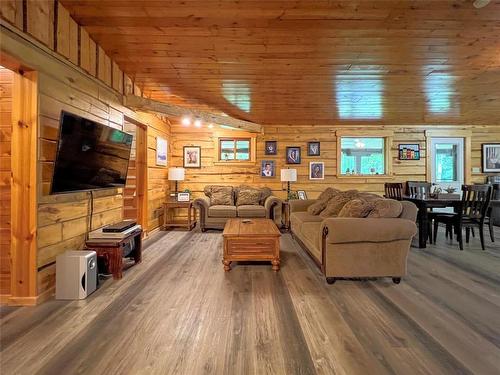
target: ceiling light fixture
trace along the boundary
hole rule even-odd
[[[473,2],[473,6],[477,9],[479,9],[484,7],[488,5],[491,1],[492,0],[476,0]]]
[[[211,122],[208,126],[209,129],[212,129],[214,126]]]
[[[202,126],[202,122],[201,119],[197,118],[198,119],[195,119],[194,123],[195,127],[200,128]]]
[[[190,117],[186,116],[185,115],[182,119],[182,125],[187,126],[191,125],[191,121]]]

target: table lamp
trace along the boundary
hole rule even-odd
[[[287,182],[287,200],[289,199],[290,195],[290,182],[294,182],[297,181],[297,170],[295,169],[291,169],[287,168],[289,169],[281,169],[281,181],[283,182]]]
[[[178,181],[183,181],[185,178],[185,169],[181,167],[170,167],[168,171],[168,179],[171,181],[175,181],[175,196],[177,196],[178,190]]]

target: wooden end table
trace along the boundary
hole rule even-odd
[[[175,200],[170,200],[163,203],[164,213],[164,220],[162,228],[164,230],[169,227],[176,227],[185,228],[190,231],[196,226],[196,210],[193,204],[193,201],[185,202],[179,202]],[[175,209],[179,208],[187,209],[187,217],[186,221],[175,221],[174,216]]]
[[[122,239],[91,239],[86,241],[86,249],[96,251],[98,258],[102,258],[107,267],[108,271],[112,274],[114,279],[122,279],[123,261],[123,249],[128,242],[133,239],[135,242],[135,249],[126,257],[133,258],[136,265],[142,261],[142,229],[138,229]]]
[[[281,234],[274,222],[270,219],[252,219],[232,218],[226,222],[223,233],[224,242],[223,263],[225,271],[230,271],[232,261],[271,261],[273,271],[279,271],[280,267],[280,238]]]

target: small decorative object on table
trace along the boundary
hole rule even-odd
[[[177,194],[177,201],[180,202],[189,202],[190,200],[190,193],[188,192],[181,192]]]
[[[298,199],[303,200],[307,200],[307,195],[305,191],[299,190],[298,192],[297,190],[298,198]]]

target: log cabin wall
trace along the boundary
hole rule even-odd
[[[0,299],[2,301],[10,295],[11,287],[11,267],[10,256],[11,234],[11,217],[10,213],[11,191],[11,146],[12,124],[12,106],[13,72],[0,66]]]
[[[38,72],[38,167],[38,218],[37,241],[37,302],[41,302],[52,293],[55,283],[55,259],[58,254],[71,249],[81,249],[84,245],[86,232],[121,220],[123,208],[122,189],[101,190],[94,193],[93,214],[90,218],[89,193],[83,192],[49,196],[56,152],[60,112],[64,110],[122,130],[125,116],[147,126],[148,148],[147,168],[151,177],[151,184],[148,183],[148,214],[146,231],[150,232],[157,229],[161,220],[161,205],[168,193],[167,173],[168,167],[159,167],[155,165],[156,136],[170,140],[170,127],[166,119],[159,116],[133,111],[122,106],[122,97],[124,93],[142,94],[140,90],[70,16],[68,12],[57,2],[52,0],[29,1],[23,15],[23,1],[1,1],[0,9],[2,21],[1,50],[25,66]]]
[[[329,185],[343,190],[354,189],[382,194],[384,190],[384,183],[411,180],[426,180],[426,131],[443,130],[450,137],[457,136],[463,129],[472,131],[472,149],[469,157],[471,168],[481,168],[481,144],[494,140],[500,140],[500,126],[480,126],[462,127],[425,125],[365,126],[340,125],[336,126],[264,126],[264,134],[257,135],[257,160],[255,164],[230,165],[226,166],[216,162],[216,150],[217,130],[188,128],[175,124],[172,128],[172,166],[183,166],[183,147],[188,145],[201,146],[202,162],[202,169],[186,169],[186,180],[179,184],[179,190],[189,188],[195,196],[203,195],[203,187],[208,184],[236,185],[245,184],[270,187],[276,195],[285,198],[286,194],[282,189],[279,174],[280,169],[289,167],[298,169],[298,181],[292,184],[292,190],[305,190],[310,198],[314,198]],[[349,129],[359,132],[376,129],[393,131],[392,145],[391,149],[392,177],[337,177],[337,145],[336,130]],[[402,143],[419,143],[421,150],[421,159],[417,161],[398,161],[398,145]],[[325,163],[325,180],[308,180],[308,169],[310,161],[321,161]],[[287,146],[301,146],[302,161],[300,165],[286,165],[285,151]],[[276,178],[260,178],[260,164],[261,160],[275,160],[276,168]],[[307,141],[321,141],[321,155],[317,157],[307,156]],[[267,139],[277,141],[278,155],[264,155],[264,143]],[[471,173],[471,182],[484,182],[486,174],[478,173]]]

